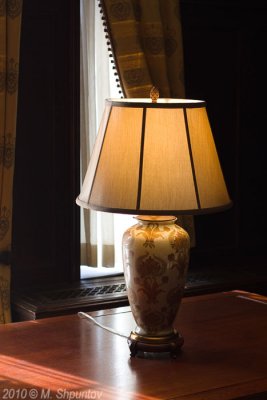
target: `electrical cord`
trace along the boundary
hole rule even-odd
[[[98,322],[91,316],[83,312],[78,312],[78,316],[81,318],[84,318],[88,320],[103,329],[121,337],[128,339],[128,336],[125,335],[112,329],[112,328],[107,327]]]

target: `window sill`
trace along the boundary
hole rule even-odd
[[[114,267],[110,268],[106,267],[96,267],[98,268],[90,267],[82,264],[80,268],[81,280],[96,278],[107,277],[117,276],[123,274],[123,271],[122,267]]]

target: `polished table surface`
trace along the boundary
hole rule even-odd
[[[246,292],[234,291],[231,292],[184,298],[175,324],[186,340],[181,353],[175,360],[164,354],[157,358],[151,356],[131,358],[126,339],[104,330],[85,319],[78,318],[78,314],[9,324],[0,326],[0,399],[51,399],[119,399],[124,400],[133,399],[146,400],[169,399],[190,400],[267,399],[267,298]],[[91,313],[101,323],[127,335],[135,326],[129,307]]]

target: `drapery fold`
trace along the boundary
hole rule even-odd
[[[160,97],[185,98],[182,32],[180,13],[179,0],[100,0],[108,45],[113,58],[118,75],[118,80],[126,97],[149,97],[151,87],[155,86],[159,89]],[[192,216],[182,216],[178,218],[178,223],[186,229],[190,236],[192,247],[195,243],[194,221]]]
[[[126,97],[148,97],[152,86],[157,86],[161,97],[168,97],[183,98],[185,95],[183,79],[183,51],[179,1],[175,0],[101,0],[105,22],[107,35],[110,40],[110,44],[123,89]]]
[[[22,0],[1,0],[0,3],[0,323],[6,323],[11,321],[10,300],[10,262],[12,231],[12,211],[13,181],[15,154],[16,126],[19,62],[20,33],[22,6]]]

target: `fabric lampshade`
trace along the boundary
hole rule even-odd
[[[231,206],[231,201],[228,194],[212,134],[206,110],[206,102],[198,100],[158,99],[158,103],[152,103],[150,99],[107,99],[105,108],[95,145],[80,194],[76,201],[80,206],[106,212],[134,214],[161,215],[197,214],[220,211]]]

